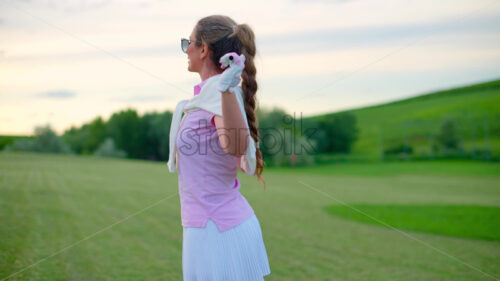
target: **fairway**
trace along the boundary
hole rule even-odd
[[[256,179],[240,173],[241,191],[253,208],[260,222],[272,272],[265,280],[305,280],[309,281],[344,280],[426,280],[493,280],[500,278],[500,250],[499,233],[483,236],[484,230],[499,231],[489,223],[498,222],[497,210],[500,205],[500,165],[481,162],[444,160],[431,162],[341,163],[309,168],[266,168],[263,175],[268,184],[265,192]],[[165,162],[157,162],[29,153],[0,153],[0,280],[182,280],[182,232],[177,175],[169,173]],[[389,221],[388,214],[376,209],[378,205],[439,206],[470,206],[496,207],[487,214],[494,215],[469,226],[482,230],[474,237],[453,236],[461,227],[443,234],[417,230],[401,229],[368,222],[361,214],[352,212],[349,206],[365,206],[362,212],[389,224],[401,222],[401,218]],[[335,215],[327,206],[344,206]],[[419,220],[426,220],[421,211]]]

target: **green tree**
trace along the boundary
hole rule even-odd
[[[460,141],[458,137],[456,124],[453,118],[446,118],[441,125],[440,131],[437,137],[437,141],[438,141],[442,149],[445,154],[454,153],[461,149]]]
[[[73,126],[68,130],[66,130],[62,136],[63,141],[68,144],[75,153],[80,154],[85,154],[84,150],[85,144],[85,142],[88,136],[88,131],[87,131],[85,126],[78,128],[74,126]]]
[[[315,141],[318,152],[327,153],[350,153],[352,146],[357,139],[359,134],[359,130],[356,125],[356,118],[353,114],[346,112],[332,115],[324,116],[320,118],[308,119],[303,120],[303,130],[316,130],[310,138]]]
[[[72,154],[73,153],[67,144],[52,130],[50,125],[43,126],[35,126],[35,132],[34,147],[35,151],[42,152],[67,153]]]
[[[145,154],[143,148],[146,143],[146,126],[134,109],[127,109],[113,114],[108,121],[108,135],[114,139],[117,148],[126,151],[129,158],[144,158]]]
[[[94,152],[99,146],[105,140],[107,136],[107,128],[106,124],[102,119],[101,117],[98,117],[93,120],[88,125],[86,129],[88,130],[87,137],[87,138],[84,145],[84,149],[89,152]]]
[[[167,160],[169,151],[169,134],[172,117],[172,113],[168,111],[163,112],[165,113],[158,113],[154,112],[143,115],[142,120],[146,133],[145,137],[144,152],[145,158],[152,160]]]
[[[52,130],[50,124],[43,126],[36,126],[34,130],[34,138],[17,139],[6,147],[5,148],[6,151],[25,151],[58,153],[73,154],[73,152],[67,144]]]
[[[259,138],[260,138],[259,145],[261,151],[264,159],[272,159],[273,155],[276,154],[279,149],[278,146],[282,146],[283,138],[282,134],[285,123],[284,120],[288,115],[282,108],[274,107],[270,109],[265,109],[258,108],[256,112],[258,122]]]
[[[93,154],[94,156],[101,157],[110,157],[123,158],[127,156],[125,151],[117,149],[112,138],[108,137],[100,145]]]

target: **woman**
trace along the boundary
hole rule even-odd
[[[237,177],[238,168],[256,175],[260,181],[265,183],[261,176],[263,169],[262,155],[258,147],[258,133],[256,125],[255,104],[257,85],[255,78],[256,70],[253,60],[256,51],[253,32],[247,24],[239,25],[228,16],[214,15],[200,19],[191,33],[189,40],[182,40],[182,46],[188,57],[188,71],[199,73],[202,82],[195,86],[193,100],[210,102],[217,101],[213,111],[201,109],[211,107],[206,105],[187,111],[177,131],[176,126],[171,127],[171,136],[175,136],[175,156],[179,179],[179,189],[183,230],[183,245],[182,260],[184,281],[204,280],[221,281],[245,281],[264,280],[263,276],[270,274],[270,268],[259,221],[245,197],[239,192],[240,183]],[[232,59],[239,62],[239,66],[233,63],[224,70],[220,65],[222,59],[227,59],[229,54],[233,54]],[[250,165],[242,167],[242,157],[250,156],[256,159],[254,168]],[[241,79],[242,86],[237,86]],[[173,123],[176,118],[174,113]]]

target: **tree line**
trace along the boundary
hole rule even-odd
[[[142,117],[133,109],[129,108],[115,113],[106,121],[98,117],[80,126],[73,126],[60,136],[56,135],[49,125],[35,127],[34,137],[12,139],[7,143],[3,142],[4,150],[17,151],[28,151],[61,153],[142,159],[157,161],[167,161],[169,153],[169,134],[172,117],[171,111],[145,113]],[[279,165],[288,164],[295,159],[298,165],[314,162],[314,154],[321,153],[348,153],[357,138],[356,118],[352,114],[344,113],[324,118],[303,118],[295,114],[289,114],[281,108],[275,107],[271,109],[257,109],[258,128],[260,137],[259,145],[267,165]]]

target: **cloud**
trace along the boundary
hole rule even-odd
[[[497,33],[497,26],[500,26],[500,17],[490,13],[466,18],[457,17],[431,22],[395,25],[379,25],[316,29],[288,32],[284,32],[256,37],[259,54],[276,56],[294,54],[314,53],[328,51],[347,50],[357,48],[363,49],[385,47],[404,43],[410,40],[432,36],[442,36],[452,34]],[[121,48],[99,48],[85,52],[59,52],[55,54],[45,54],[10,56],[5,56],[1,58],[7,62],[60,61],[70,61],[109,58],[112,54],[123,58],[140,57],[162,57],[174,55],[183,55],[180,49],[180,43],[143,46],[125,46]]]
[[[261,47],[261,51],[267,55],[274,55],[306,53],[350,49],[359,47],[366,48],[387,46],[391,44],[409,39],[460,33],[490,32],[495,34],[500,23],[500,17],[493,14],[487,14],[463,19],[458,17],[434,22],[421,23],[417,24],[368,26],[317,29],[268,35],[267,36],[257,37],[257,45]]]
[[[72,52],[64,53],[60,52],[57,54],[44,54],[16,56],[7,56],[0,57],[9,62],[18,62],[51,61],[55,60],[62,61],[73,61],[77,60],[86,61],[91,60],[104,59],[116,56],[123,58],[138,57],[160,57],[183,54],[181,50],[180,43],[175,43],[177,44],[140,47],[128,47],[111,49],[101,48],[86,52]]]
[[[76,96],[76,93],[72,91],[66,90],[53,90],[55,91],[50,91],[42,93],[36,95],[37,97],[48,98],[62,99],[67,98],[71,98]]]

